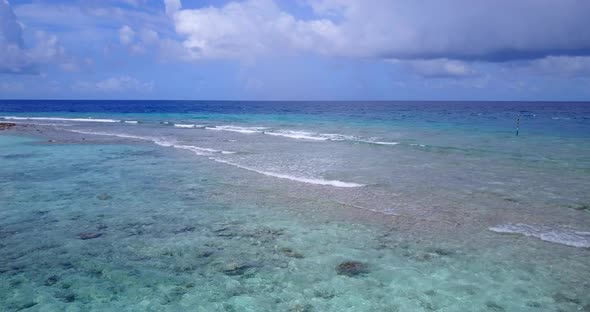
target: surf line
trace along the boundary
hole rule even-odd
[[[254,172],[264,175],[282,179],[311,184],[346,188],[361,187],[365,186],[365,184],[354,183],[350,182],[345,182],[337,180],[327,180],[315,178],[299,177],[284,174],[265,171],[241,165],[221,159],[213,157],[207,157],[211,160]],[[193,146],[181,145],[175,143],[163,141],[162,139],[124,134],[109,133],[77,130],[73,129],[64,129],[62,130],[83,134],[107,136],[113,136],[128,139],[132,139],[148,141],[164,147],[171,147],[179,149],[189,150],[200,156],[209,156],[213,153],[228,154],[232,154],[236,152],[231,152]]]
[[[201,147],[189,145],[183,145],[170,141],[166,141],[165,139],[150,137],[146,137],[126,134],[116,133],[111,133],[88,131],[79,130],[71,129],[62,129],[63,130],[83,134],[105,136],[110,136],[117,137],[125,139],[130,139],[146,141],[151,142],[157,145],[164,147],[170,147],[178,149],[188,150],[200,156],[208,156],[215,153],[226,154],[235,154],[235,152],[229,151],[218,150],[210,148]]]
[[[315,178],[299,177],[285,174],[266,171],[260,170],[246,166],[241,165],[224,160],[212,157],[208,158],[217,162],[226,164],[240,168],[246,170],[258,173],[264,175],[282,179],[311,184],[338,187],[347,188],[362,187],[366,185],[364,184],[355,183],[349,182],[345,182],[337,180],[327,180]]]

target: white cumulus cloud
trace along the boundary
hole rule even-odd
[[[12,10],[7,0],[0,0],[0,72],[17,73],[30,70],[30,63],[24,51],[24,44],[22,36],[22,28]]]
[[[391,63],[400,65],[405,67],[417,75],[427,78],[464,78],[476,76],[477,72],[466,62],[456,60],[442,59],[427,59],[425,60],[391,60]]]
[[[125,45],[129,44],[134,40],[135,32],[130,26],[126,25],[123,25],[119,30],[119,39],[121,43]]]
[[[75,60],[67,55],[64,48],[60,44],[57,36],[43,31],[37,31],[34,33],[35,43],[34,47],[26,47],[23,38],[23,30],[21,25],[18,21],[8,1],[4,0],[0,0],[0,73],[25,74],[38,74],[40,65],[53,63],[60,64],[69,64],[70,69]]]
[[[298,20],[293,16],[283,11],[271,0],[249,0],[241,2],[231,2],[222,7],[208,7],[200,9],[186,9],[177,11],[173,16],[176,32],[185,38],[182,44],[189,51],[191,56],[196,59],[209,58],[246,58],[256,55],[275,53],[288,53],[300,50],[314,50],[319,48],[319,44],[337,35],[338,30],[331,21],[325,19],[306,21]]]

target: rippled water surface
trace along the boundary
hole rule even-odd
[[[590,105],[583,103],[322,103],[224,102],[0,101],[0,122],[16,123],[14,128],[0,131],[0,311],[590,311]],[[519,135],[515,135],[517,117],[521,119]]]

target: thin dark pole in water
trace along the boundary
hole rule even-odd
[[[520,113],[519,111],[517,116],[516,114],[516,136],[518,136],[518,130],[520,130]]]

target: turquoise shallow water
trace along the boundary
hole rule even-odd
[[[474,124],[461,127],[442,122],[432,126],[395,124],[385,125],[351,117],[314,117],[309,123],[299,117],[225,116],[168,115],[13,112],[20,117],[89,117],[141,121],[137,123],[34,119],[8,119],[21,124],[39,124],[2,131],[0,143],[0,311],[581,311],[590,310],[589,212],[585,206],[588,201],[588,142],[584,133],[567,131],[516,136],[495,127],[468,131]],[[359,261],[363,268],[347,275],[337,268],[344,261]],[[162,122],[200,126],[179,128]]]

